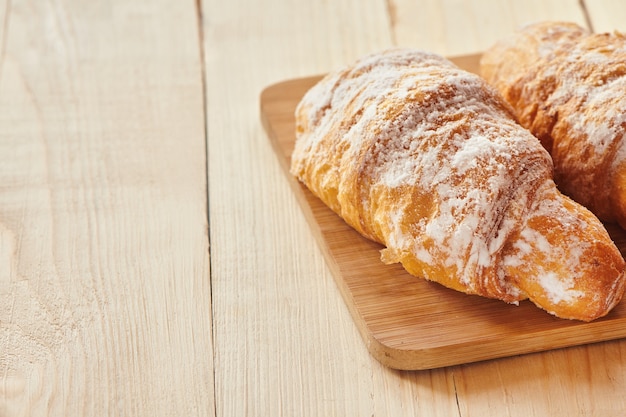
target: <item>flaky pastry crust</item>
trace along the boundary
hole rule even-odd
[[[410,274],[437,282],[455,290],[515,303],[528,298],[540,307],[559,317],[589,321],[607,314],[620,300],[624,291],[624,260],[597,218],[585,208],[560,194],[552,179],[552,163],[549,155],[536,138],[516,123],[510,108],[496,92],[479,77],[461,70],[442,57],[419,51],[398,49],[367,56],[348,68],[329,74],[305,95],[296,110],[296,142],[291,162],[291,172],[325,203],[364,236],[385,245],[380,256],[385,263],[400,262]]]
[[[483,54],[481,62],[481,73],[489,83],[496,87],[506,100],[511,104],[520,123],[540,139],[553,158],[555,169],[555,180],[560,190],[588,208],[603,221],[616,222],[626,229],[626,36],[618,32],[612,33],[592,34],[576,24],[565,22],[540,22],[522,28],[510,37],[499,42]]]

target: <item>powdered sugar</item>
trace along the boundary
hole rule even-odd
[[[563,302],[571,302],[585,294],[581,291],[573,288],[575,284],[573,279],[558,275],[553,272],[546,272],[538,275],[539,283],[545,290],[548,296],[555,304]]]
[[[546,104],[552,106],[560,106],[572,102],[576,104],[577,112],[569,112],[566,121],[571,128],[572,134],[582,138],[593,148],[593,155],[604,155],[618,134],[624,131],[623,124],[626,120],[626,97],[623,93],[626,89],[626,70],[622,69],[618,74],[614,75],[610,71],[617,65],[626,65],[621,62],[615,62],[619,57],[616,53],[626,55],[626,43],[619,49],[614,45],[609,45],[600,52],[590,51],[583,46],[574,48],[568,55],[567,61],[571,63],[562,66],[560,84]],[[595,165],[601,163],[591,161]]]
[[[612,199],[617,191],[606,185],[611,183],[612,167],[616,167],[626,162],[620,151],[626,127],[626,36],[618,33],[591,34],[574,24],[541,24],[530,26],[508,42],[509,49],[499,49],[493,55],[488,51],[485,59],[495,67],[499,65],[508,67],[510,61],[516,62],[518,78],[513,80],[490,79],[514,105],[521,122],[543,140],[554,159],[556,179],[562,191],[590,209],[603,220],[611,221],[626,216],[625,208],[615,207]],[[532,56],[537,59],[527,59]]]
[[[330,76],[322,87],[315,88],[306,95],[298,111],[308,111],[308,120],[318,124],[317,130],[327,130],[336,142],[331,146],[343,149],[338,165],[360,164],[359,171],[323,168],[332,176],[338,175],[337,202],[329,202],[330,207],[341,207],[340,214],[349,219],[354,212],[372,218],[377,227],[360,230],[365,234],[382,241],[390,250],[387,254],[390,260],[406,252],[427,263],[437,258],[472,291],[479,291],[474,278],[479,271],[489,266],[516,222],[502,222],[510,198],[518,187],[527,186],[522,170],[529,165],[550,170],[549,158],[533,137],[514,123],[497,96],[480,78],[457,68],[442,58],[431,54],[401,51],[365,60],[341,74],[345,81],[336,85],[336,76]],[[383,204],[367,198],[353,200],[354,186],[360,187],[365,196],[384,196],[394,190],[417,184],[436,203],[428,210],[402,198],[395,202],[385,201],[389,206],[400,205],[400,209],[384,216],[369,207]],[[421,213],[409,231],[401,229],[406,211]],[[349,220],[358,229],[370,221]],[[294,155],[298,155],[298,146],[313,146],[311,142],[297,145]],[[379,236],[377,229],[389,231],[385,236]],[[343,110],[325,114],[326,108]],[[330,99],[327,90],[334,90]]]
[[[534,137],[515,122],[500,97],[477,76],[460,70],[441,57],[418,51],[397,50],[364,58],[352,67],[330,75],[306,94],[296,111],[299,133],[292,159],[292,172],[350,224],[364,235],[385,245],[382,257],[385,262],[401,262],[414,268],[411,272],[439,282],[455,282],[454,287],[465,291],[515,302],[527,295],[507,277],[509,268],[516,268],[537,249],[560,262],[558,248],[537,231],[527,226],[530,203],[537,189],[556,189],[551,179],[551,158]],[[563,281],[560,290],[553,281],[554,268],[538,276],[555,303],[573,296],[569,282]],[[533,216],[542,215],[555,208],[534,205]],[[503,249],[511,237],[518,236],[515,244],[510,246],[502,263]],[[580,254],[567,253],[566,263],[575,265]],[[566,272],[574,282],[579,271],[569,265]]]

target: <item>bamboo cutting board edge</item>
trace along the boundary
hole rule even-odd
[[[626,337],[626,306],[619,305],[607,317],[588,323],[558,319],[540,310],[527,301],[513,307],[500,301],[465,295],[410,275],[398,265],[385,265],[380,261],[378,251],[382,246],[363,238],[311,193],[289,173],[289,162],[294,140],[294,109],[302,94],[322,77],[317,75],[278,82],[267,87],[261,92],[260,105],[262,123],[273,148],[319,244],[345,302],[370,353],[383,364],[391,368],[407,370],[429,369],[610,340]],[[477,73],[480,54],[451,58],[458,66]],[[622,229],[610,227],[609,230],[624,254],[626,242]]]

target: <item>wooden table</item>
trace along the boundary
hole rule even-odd
[[[0,0],[0,417],[8,416],[482,416],[618,416],[626,409],[626,339],[424,371],[396,371],[382,365],[369,354],[263,130],[258,112],[261,89],[281,80],[319,74],[351,62],[364,54],[393,46],[412,46],[446,55],[476,54],[523,23],[551,19],[576,21],[597,31],[625,29],[626,4],[617,0],[450,1],[446,0],[225,1],[159,0]]]

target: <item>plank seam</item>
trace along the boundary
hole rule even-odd
[[[461,409],[460,405],[458,392],[456,382],[455,374],[453,372],[452,374],[452,379],[454,391],[454,394],[457,408],[458,414],[459,417],[462,417]]]
[[[585,22],[587,26],[591,32],[595,32],[590,15],[587,8],[585,0],[579,0],[579,5],[583,13],[585,20]]]
[[[215,333],[213,323],[213,318],[215,315],[213,309],[212,288],[211,247],[210,228],[209,193],[209,184],[208,175],[209,171],[208,144],[207,91],[206,70],[204,35],[204,18],[203,13],[202,0],[195,0],[196,14],[197,16],[199,56],[200,62],[200,74],[202,93],[203,131],[204,136],[205,180],[205,208],[207,225],[206,234],[209,260],[208,265],[209,271],[208,275],[209,283],[209,300],[211,307],[211,351],[213,366],[212,372],[213,380],[213,416],[217,416],[217,400],[215,387],[216,385],[216,374],[215,365],[216,361],[215,352]]]

